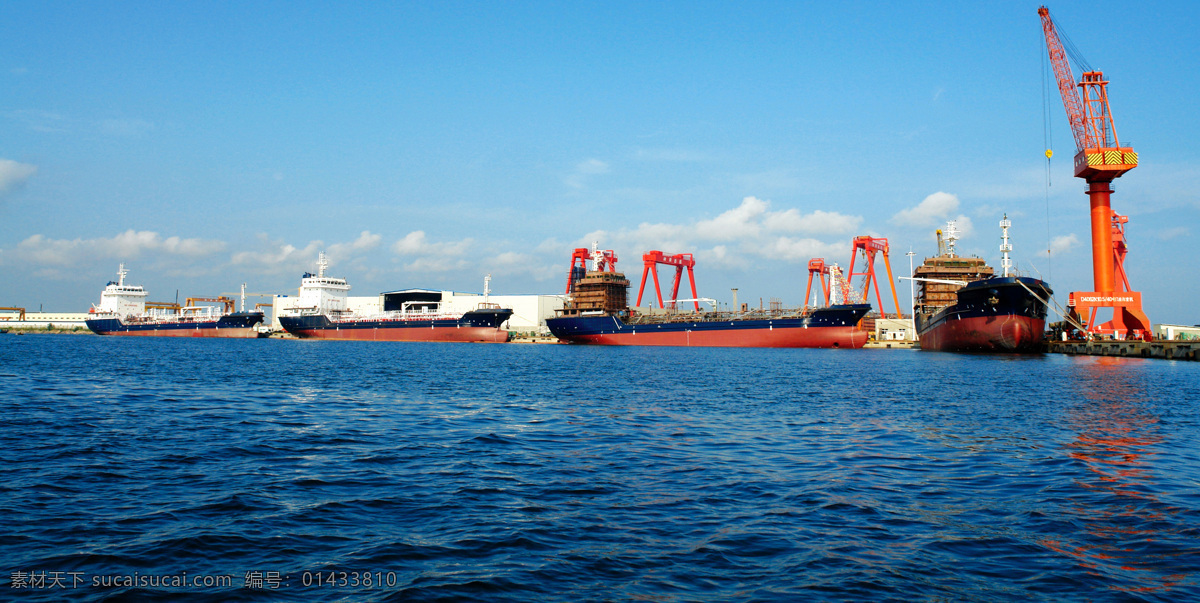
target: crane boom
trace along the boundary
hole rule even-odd
[[[1059,91],[1065,107],[1076,144],[1076,150],[1080,151],[1086,147],[1084,129],[1084,111],[1083,106],[1076,91],[1076,83],[1064,48],[1059,38],[1057,31],[1046,7],[1042,7],[1037,11],[1041,19],[1046,41],[1048,52],[1057,82]]]
[[[1091,70],[1083,72],[1079,83],[1075,83],[1070,63],[1048,9],[1043,6],[1038,11],[1042,24],[1049,56],[1076,144],[1075,176],[1086,179],[1090,183],[1111,181],[1138,165],[1137,153],[1131,148],[1120,146],[1107,94],[1107,83],[1102,72]]]

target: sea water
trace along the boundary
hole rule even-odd
[[[501,601],[1098,600],[1173,601],[1200,600],[1200,363],[1091,357],[962,355],[904,350],[778,350],[132,338],[9,334],[0,337],[0,598],[22,600],[421,600]]]

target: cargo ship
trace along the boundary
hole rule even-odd
[[[628,308],[628,282],[623,273],[615,271],[615,255],[610,251],[598,251],[594,245],[591,258],[594,269],[572,266],[568,279],[568,300],[556,317],[547,320],[547,327],[560,341],[583,344],[618,345],[725,347],[856,348],[862,348],[869,335],[859,328],[859,322],[870,309],[868,304],[836,304],[821,308],[784,309],[780,307],[752,310],[744,306],[740,311],[646,311]],[[714,300],[676,300],[675,304]]]
[[[918,285],[915,315],[915,325],[921,349],[952,352],[1035,353],[1045,350],[1045,323],[1049,301],[1053,292],[1043,280],[1012,274],[1008,230],[1011,224],[1006,215],[1000,223],[1002,231],[1002,274],[997,276],[982,258],[960,257],[954,248],[958,235],[953,221],[948,224],[945,232],[937,230],[939,256],[927,259],[914,272],[913,279]]]
[[[234,299],[225,297],[209,298],[189,298],[183,307],[176,303],[146,302],[147,292],[141,285],[125,285],[126,269],[122,263],[118,271],[118,281],[109,281],[101,294],[101,303],[90,308],[85,325],[99,335],[240,338],[256,338],[264,336],[257,328],[264,318],[263,312],[234,312]],[[224,307],[195,305],[201,302],[217,302]]]
[[[280,325],[289,333],[299,338],[374,341],[465,342],[507,342],[510,333],[502,328],[514,311],[488,302],[490,276],[485,279],[484,301],[470,310],[462,311],[420,292],[394,298],[394,308],[381,308],[376,312],[351,311],[346,300],[350,287],[345,278],[325,276],[327,262],[323,252],[319,256],[317,274],[303,273],[297,305],[279,316]]]

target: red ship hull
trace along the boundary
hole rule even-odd
[[[1033,352],[1043,351],[1045,319],[1009,314],[1003,315],[981,316],[947,320],[920,335],[920,347],[926,350],[958,352]]]
[[[509,335],[508,331],[492,327],[433,327],[417,328],[411,327],[385,328],[305,329],[293,329],[293,334],[303,338],[360,341],[448,342],[471,342],[502,343],[508,341]]]
[[[712,331],[678,331],[658,333],[650,332],[579,335],[572,335],[567,339],[573,343],[610,345],[667,346],[717,347],[820,348],[862,348],[867,341],[867,333],[851,326],[845,327],[827,327],[810,329],[794,328],[766,329],[747,329]]]

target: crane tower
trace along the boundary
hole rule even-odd
[[[1130,147],[1120,145],[1109,105],[1106,82],[1102,72],[1083,67],[1082,78],[1076,83],[1063,45],[1047,8],[1043,6],[1039,10],[1049,56],[1075,141],[1074,175],[1088,182],[1093,264],[1094,291],[1069,293],[1069,309],[1091,333],[1107,334],[1123,338],[1151,338],[1151,322],[1142,310],[1141,293],[1129,290],[1123,265],[1125,246],[1123,225],[1128,220],[1111,209],[1112,181],[1138,165],[1138,154]],[[1113,308],[1112,321],[1096,326],[1095,322],[1099,308]]]

